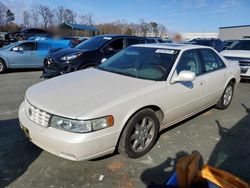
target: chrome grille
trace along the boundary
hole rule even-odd
[[[25,101],[25,110],[27,115],[30,120],[42,126],[47,127],[49,126],[49,121],[51,116],[52,115],[32,105],[26,100]]]

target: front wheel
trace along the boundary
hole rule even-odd
[[[0,74],[5,72],[6,70],[6,66],[3,60],[1,58],[0,61]]]
[[[223,94],[220,99],[216,105],[216,108],[223,110],[227,108],[230,104],[232,100],[234,92],[234,84],[231,80],[231,82],[229,82],[224,91]]]
[[[131,158],[138,158],[142,156],[151,150],[156,141],[159,130],[159,121],[154,111],[150,109],[144,109],[135,114],[128,122],[125,128],[122,133],[118,146],[118,149],[119,153]]]

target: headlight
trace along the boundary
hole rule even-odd
[[[81,55],[81,52],[80,54],[68,55],[61,58],[61,60],[66,61],[72,60],[75,59]]]
[[[80,133],[85,133],[102,129],[113,126],[114,121],[113,116],[108,116],[96,119],[88,120],[75,120],[61,117],[53,115],[50,121],[50,126],[55,128],[71,132]]]

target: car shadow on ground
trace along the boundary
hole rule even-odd
[[[34,145],[25,137],[20,128],[18,119],[13,119],[9,120],[0,120],[0,187],[7,187],[10,183],[14,181],[26,171],[29,166],[40,154],[42,150]]]
[[[242,104],[242,107],[246,110],[247,115],[238,122],[230,129],[224,128],[220,121],[216,120],[215,122],[218,128],[218,131],[221,137],[220,141],[216,145],[211,154],[208,161],[208,164],[215,167],[226,171],[232,174],[241,178],[249,183],[250,177],[250,141],[249,137],[250,133],[250,108]],[[175,158],[167,158],[163,163],[158,166],[145,170],[141,175],[141,179],[145,185],[150,186],[155,185],[163,185],[170,178],[173,173],[176,162],[181,156],[188,154],[186,151],[181,151],[177,153]]]
[[[4,74],[12,73],[25,72],[40,71],[42,71],[42,69],[34,68],[22,68],[18,69],[7,69],[5,73]]]

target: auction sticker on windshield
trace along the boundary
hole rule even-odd
[[[161,53],[170,54],[174,54],[175,52],[175,50],[162,49],[158,49],[154,52],[157,53]]]

